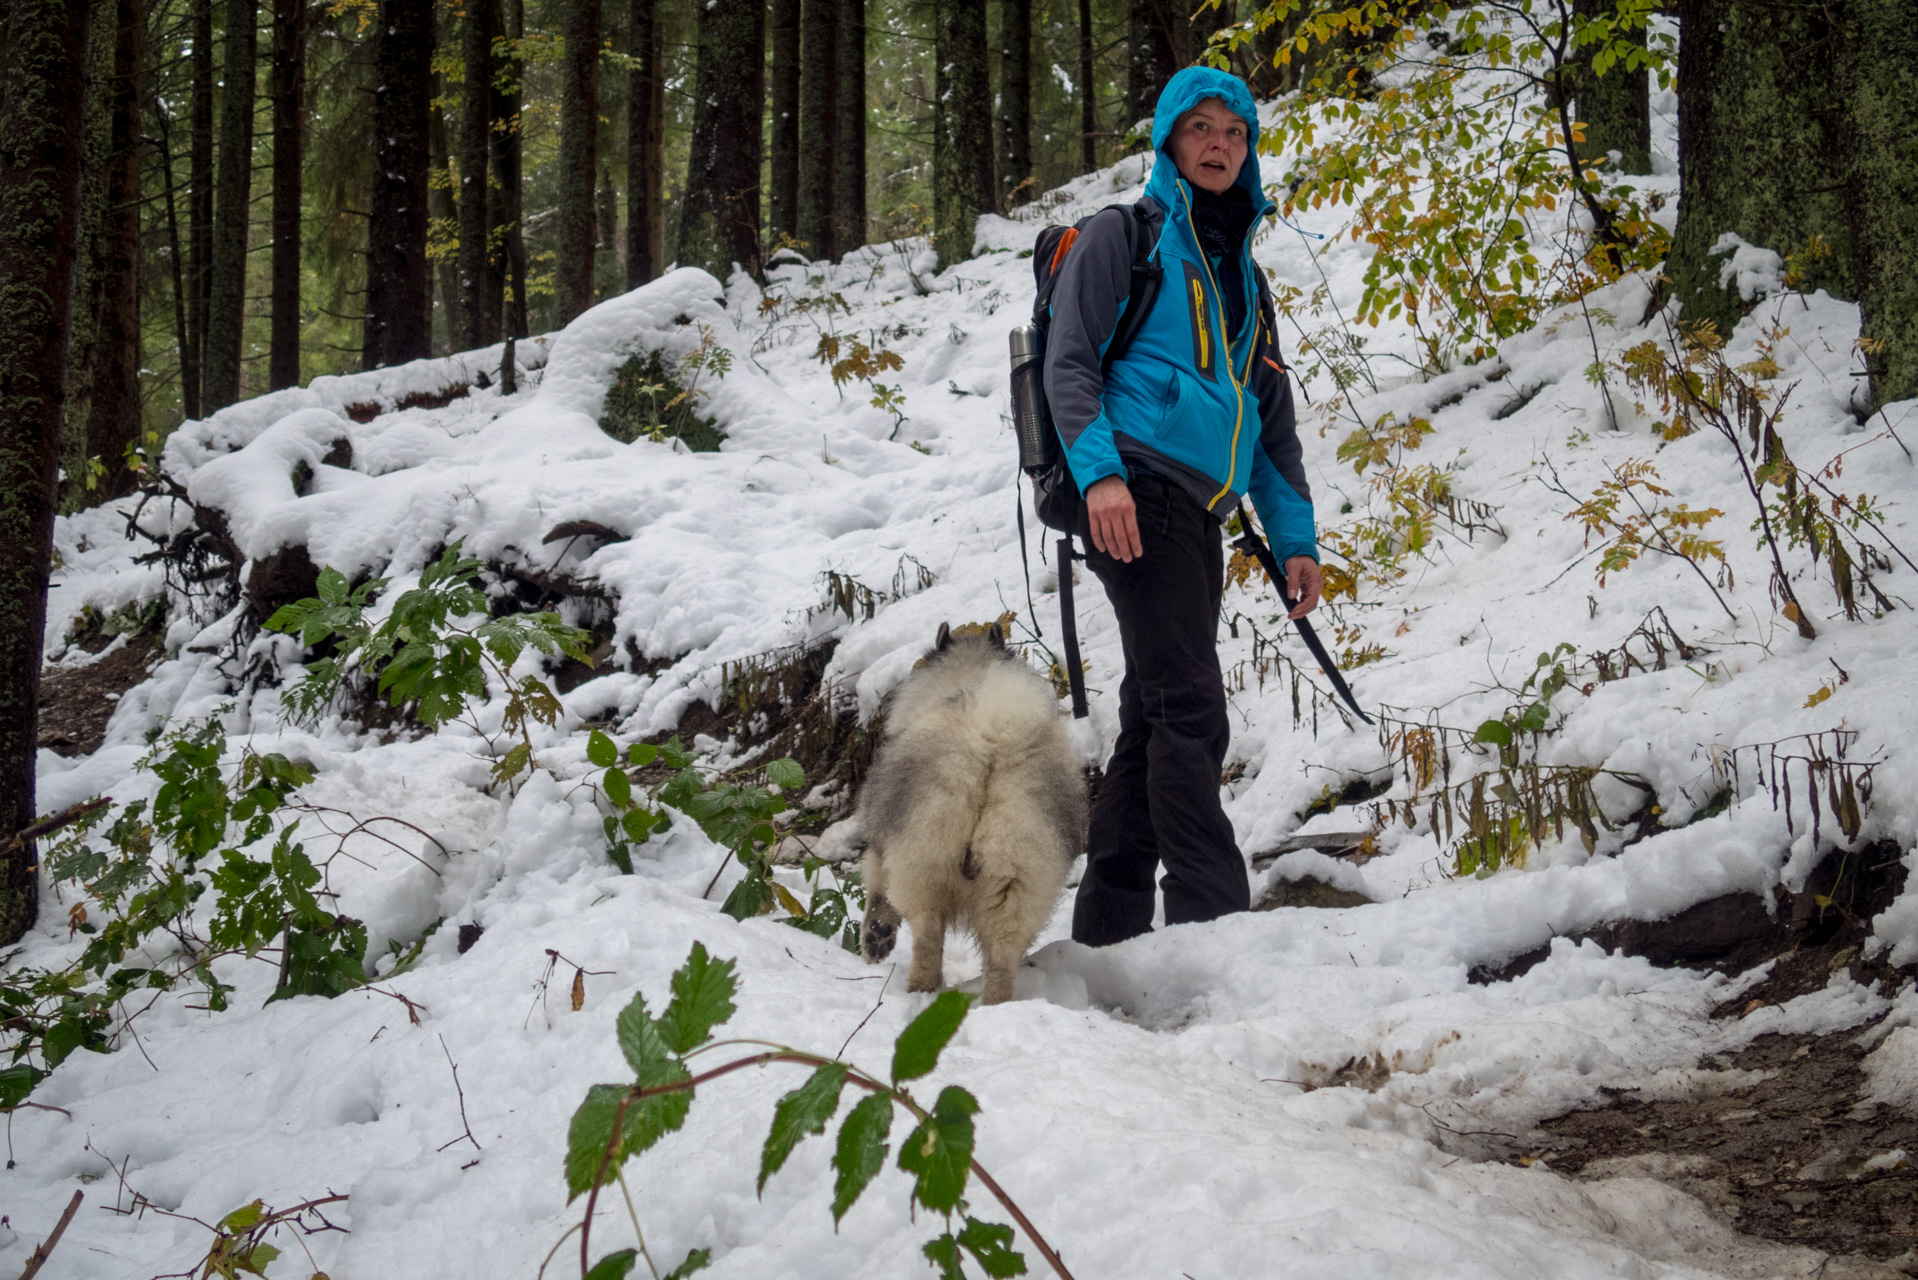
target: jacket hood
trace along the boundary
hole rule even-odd
[[[1182,115],[1207,98],[1219,98],[1227,108],[1247,121],[1249,133],[1247,157],[1234,183],[1246,193],[1255,209],[1263,213],[1269,206],[1262,189],[1258,159],[1259,120],[1256,105],[1245,83],[1233,74],[1212,67],[1196,66],[1182,69],[1169,80],[1156,103],[1151,141],[1156,155],[1153,174],[1149,186],[1168,190],[1181,176],[1165,145],[1175,124]]]

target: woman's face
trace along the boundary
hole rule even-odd
[[[1223,193],[1234,183],[1246,158],[1249,145],[1249,129],[1246,121],[1231,111],[1218,98],[1207,98],[1182,115],[1175,125],[1168,140],[1168,148],[1181,175],[1195,186],[1214,193]]]

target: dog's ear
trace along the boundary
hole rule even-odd
[[[1002,626],[996,621],[987,628],[986,638],[994,646],[1003,650],[1006,646],[1007,638]]]
[[[951,634],[949,624],[942,621],[936,635],[934,649],[938,652],[943,652],[948,648],[951,642]]]

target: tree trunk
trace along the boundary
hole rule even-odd
[[[1031,121],[1032,0],[1001,0],[1002,50],[1000,103],[1002,152],[998,175],[1000,206],[1008,210],[1026,201],[1033,193],[1027,184],[1032,172]]]
[[[86,0],[11,0],[0,70],[0,207],[10,212],[0,223],[0,837],[21,830],[36,818],[38,684],[43,650],[77,229],[83,117],[73,106],[83,98],[89,12]],[[32,926],[37,908],[38,856],[32,845],[0,857],[0,947],[14,943]]]
[[[557,324],[563,326],[593,305],[595,253],[595,191],[598,102],[598,53],[600,41],[601,0],[565,0],[560,121],[556,272]]]
[[[522,172],[522,126],[521,111],[524,64],[522,59],[508,55],[495,75],[492,103],[493,121],[490,164],[494,177],[489,193],[489,313],[499,315],[503,333],[525,338],[528,331],[525,290]],[[516,42],[524,35],[524,0],[503,0],[501,16],[502,35]],[[509,299],[508,278],[513,284]]]
[[[99,356],[98,343],[105,304],[106,264],[108,253],[108,179],[112,149],[112,95],[116,5],[106,1],[90,5],[84,97],[74,105],[83,116],[82,169],[78,216],[74,294],[71,313],[61,452],[60,510],[68,514],[85,508],[90,497],[86,482],[91,478],[87,429],[91,418],[91,382]]]
[[[189,117],[188,234],[186,279],[187,297],[187,339],[183,348],[181,366],[184,417],[192,421],[204,415],[203,373],[212,236],[214,181],[214,102],[215,80],[212,12],[214,0],[189,0],[193,5],[191,43],[192,88]]]
[[[1093,24],[1090,0],[1079,0],[1079,94],[1081,125],[1080,172],[1090,172],[1098,167],[1096,146],[1097,126]]]
[[[762,153],[762,119],[765,102],[764,51],[765,6],[762,0],[705,0],[698,10],[698,45],[693,129],[676,256],[681,265],[701,266],[725,281],[736,265],[758,278],[761,273],[759,242],[759,194]]]
[[[835,151],[834,184],[835,246],[840,257],[867,243],[867,92],[866,87],[867,33],[865,0],[838,0]]]
[[[1846,217],[1840,104],[1834,81],[1835,34],[1826,9],[1776,6],[1753,0],[1678,0],[1682,34],[1678,63],[1680,194],[1677,223],[1667,269],[1685,321],[1711,320],[1721,334],[1729,334],[1743,310],[1737,294],[1718,283],[1725,257],[1713,248],[1727,232],[1785,255],[1803,254],[1817,235],[1830,250],[1828,257],[1805,254],[1801,288],[1826,287],[1837,296],[1851,296],[1851,237]]]
[[[837,0],[803,0],[802,8],[798,225],[797,237],[803,250],[810,258],[831,260],[836,256],[834,229],[834,155],[836,144],[836,46]]]
[[[1185,63],[1184,50],[1188,46],[1186,12],[1182,0],[1129,0],[1129,59],[1125,113],[1120,132],[1152,116],[1160,92],[1171,77]]]
[[[933,175],[933,237],[941,269],[972,256],[977,216],[993,209],[991,101],[989,83],[985,0],[944,0],[935,8],[935,89]]]
[[[637,288],[657,277],[664,266],[663,151],[664,96],[664,29],[657,12],[656,0],[631,0],[629,40],[631,55],[637,62],[629,82],[628,103],[627,288]]]
[[[437,72],[433,73],[428,115],[429,167],[428,198],[429,222],[428,249],[433,247],[436,233],[443,237],[448,228],[456,234],[459,220],[450,161],[453,146],[446,120],[437,103],[445,98],[445,82]],[[459,264],[456,244],[451,254],[442,254],[431,260],[426,303],[430,326],[434,313],[433,299],[437,292],[447,353],[459,349],[459,339],[465,327],[460,302]]]
[[[362,367],[368,369],[415,360],[431,354],[428,261],[431,57],[434,38],[432,0],[382,0],[375,43],[375,169],[368,234],[366,302]]]
[[[1602,76],[1592,71],[1592,46],[1580,51],[1566,71],[1578,116],[1585,126],[1585,141],[1580,147],[1581,154],[1597,158],[1615,150],[1619,155],[1618,171],[1629,174],[1651,174],[1650,137],[1649,76],[1644,68],[1633,70],[1618,62]],[[1583,18],[1609,17],[1616,11],[1616,0],[1575,0],[1575,11]],[[1645,37],[1643,29],[1620,34],[1631,43],[1643,48]]]
[[[216,204],[210,265],[202,390],[205,410],[211,412],[240,399],[246,292],[247,249],[250,229],[257,0],[227,0]]]
[[[489,210],[488,165],[493,114],[493,85],[492,42],[498,31],[497,0],[466,0],[461,47],[463,70],[459,146],[459,240],[458,267],[462,329],[456,346],[470,351],[498,340],[498,305],[489,295]]]
[[[1862,314],[1862,337],[1874,404],[1918,396],[1918,96],[1913,93],[1912,68],[1918,64],[1918,4],[1911,0],[1850,0],[1840,67],[1847,117],[1847,153],[1852,165],[1847,204],[1854,280]]]
[[[306,0],[275,0],[271,97],[274,115],[272,192],[271,335],[269,389],[298,386],[300,378],[302,229],[301,218],[303,168],[306,29]]]
[[[168,250],[175,318],[175,338],[179,352],[183,381],[190,343],[190,334],[183,248],[179,225],[170,119],[157,92],[150,101],[159,130],[159,146]]]
[[[768,229],[771,243],[798,238],[801,61],[800,0],[771,0],[770,19],[771,75],[770,170]]]
[[[142,424],[140,384],[140,106],[146,23],[141,0],[117,0],[113,13],[112,76],[109,89],[110,134],[101,243],[101,305],[92,352],[91,393],[86,430],[86,452],[105,466],[100,489],[91,496],[93,503],[120,496],[133,490],[138,478],[124,462],[128,448],[138,441]]]

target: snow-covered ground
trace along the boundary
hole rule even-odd
[[[156,728],[222,711],[232,738],[310,762],[315,803],[406,818],[443,845],[356,843],[334,884],[380,954],[443,919],[418,966],[387,983],[426,1012],[370,992],[261,1005],[274,977],[266,965],[235,965],[235,1008],[213,1015],[162,999],[113,1054],[78,1053],[51,1076],[9,1121],[10,1165],[0,1176],[0,1270],[20,1267],[79,1184],[88,1200],[42,1276],[123,1278],[186,1269],[212,1236],[180,1218],[102,1211],[132,1199],[212,1222],[258,1196],[275,1206],[348,1192],[328,1215],[350,1231],[304,1237],[318,1271],[347,1277],[532,1276],[572,1221],[560,1168],[568,1118],[590,1083],[626,1078],[611,1024],[637,989],[655,1002],[695,939],[740,966],[738,1032],[881,1065],[912,1011],[903,976],[766,918],[736,924],[701,894],[723,853],[683,818],[623,875],[607,863],[579,723],[595,719],[625,742],[670,728],[694,699],[715,699],[727,661],[837,636],[828,676],[868,716],[945,622],[987,621],[1011,609],[1056,639],[1056,565],[1030,546],[1037,618],[1029,617],[1017,543],[1005,334],[1030,308],[1030,221],[986,219],[975,260],[935,275],[922,245],[877,246],[830,265],[777,267],[771,294],[842,294],[850,312],[761,311],[758,286],[681,269],[522,349],[523,385],[356,421],[344,413],[497,371],[499,349],[273,393],[180,429],[166,468],[254,560],[303,542],[316,562],[406,585],[441,547],[595,584],[615,603],[615,670],[574,690],[518,794],[491,795],[481,740],[457,726],[425,740],[385,742],[334,720],[311,732],[283,725],[275,688],[239,676],[299,656],[284,636],[230,650],[238,618],[174,618],[165,664],[119,705],[104,747],[86,760],[42,759],[42,809],[152,788],[134,766]],[[1096,953],[1069,943],[1062,909],[1007,1005],[973,1012],[931,1083],[962,1082],[981,1099],[978,1155],[1082,1277],[1635,1277],[1806,1274],[1817,1256],[1733,1238],[1688,1197],[1644,1179],[1575,1184],[1550,1171],[1462,1159],[1469,1131],[1515,1133],[1612,1087],[1675,1095],[1698,1085],[1697,1060],[1768,1031],[1853,1027],[1889,1002],[1849,982],[1739,1020],[1710,1019],[1732,983],[1564,942],[1515,982],[1473,986],[1466,974],[1610,918],[1658,918],[1722,893],[1801,884],[1819,856],[1801,808],[1792,826],[1748,771],[1725,812],[1592,855],[1575,836],[1491,877],[1459,879],[1433,831],[1388,823],[1363,867],[1296,852],[1254,882],[1315,873],[1376,900],[1349,910],[1286,909],[1171,929]],[[1708,432],[1664,444],[1612,379],[1612,409],[1585,369],[1665,330],[1630,280],[1510,341],[1493,362],[1427,379],[1384,376],[1355,412],[1428,416],[1436,429],[1414,460],[1450,466],[1457,495],[1494,506],[1505,534],[1442,535],[1404,579],[1344,615],[1387,655],[1351,674],[1364,704],[1468,728],[1505,710],[1541,651],[1614,649],[1654,606],[1702,656],[1557,698],[1565,723],[1543,758],[1641,775],[1675,823],[1710,798],[1713,751],[1844,727],[1855,759],[1882,759],[1862,838],[1918,844],[1916,612],[1847,623],[1801,550],[1789,561],[1821,636],[1806,642],[1774,611],[1731,446]],[[919,1275],[930,1224],[907,1219],[903,1175],[890,1170],[834,1231],[826,1143],[808,1143],[756,1198],[757,1153],[775,1097],[798,1081],[778,1068],[735,1075],[702,1091],[687,1127],[633,1164],[629,1180],[656,1259],[710,1247],[715,1277]],[[1854,417],[1856,308],[1822,296],[1766,296],[1729,344],[1741,362],[1775,323],[1787,445],[1806,467],[1848,450],[1843,485],[1878,499],[1893,537],[1917,551],[1918,470],[1887,427],[1918,438],[1913,402]],[[1292,834],[1321,793],[1388,765],[1377,735],[1324,709],[1295,721],[1290,677],[1256,678],[1252,628],[1241,621],[1220,647],[1237,688],[1228,810],[1247,855]],[[1651,458],[1677,501],[1720,509],[1733,620],[1686,566],[1651,557],[1598,583],[1569,501],[1540,481],[1543,458],[1581,496],[1630,458]],[[702,406],[728,433],[720,453],[609,439],[596,424],[613,370],[633,351],[691,352],[708,332],[734,356]],[[162,592],[160,569],[133,564],[121,505],[61,521],[50,655],[86,606],[106,613]],[[1096,583],[1084,575],[1078,604],[1093,712],[1073,738],[1091,764],[1116,732],[1117,635]],[[1354,299],[1366,254],[1274,226],[1255,251],[1280,280]],[[903,424],[815,361],[816,321],[902,355]],[[1301,409],[1307,463],[1322,528],[1366,514],[1367,484],[1332,455],[1350,426]],[[1137,197],[1144,171],[1136,158],[1066,187],[1051,217]],[[47,885],[43,921],[15,962],[64,963],[69,886]],[[1908,894],[1876,927],[1896,964],[1918,960],[1918,895]],[[820,608],[829,570],[882,593],[870,620]],[[1277,635],[1271,590],[1231,586],[1224,611]],[[602,1198],[594,1253],[632,1243],[623,1205]],[[596,521],[627,540],[541,541],[566,521]],[[1382,1086],[1329,1082],[1353,1058],[1390,1068]],[[185,508],[150,502],[139,517],[151,532],[185,526]],[[274,1275],[307,1274],[301,1248],[284,1232]],[[947,979],[977,989],[977,960],[952,947]],[[589,971],[581,1011],[565,997],[573,965]],[[1408,335],[1380,332],[1373,349],[1411,355]],[[1918,605],[1902,565],[1885,586]],[[469,923],[485,934],[462,956],[455,937]],[[548,949],[565,957],[548,998]],[[1349,829],[1351,808],[1312,823]]]

